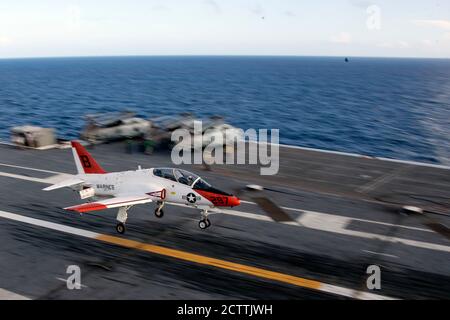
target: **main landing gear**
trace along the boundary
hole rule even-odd
[[[126,230],[125,224],[120,222],[116,225],[116,231],[120,234],[124,234]]]
[[[207,209],[203,209],[202,211],[201,209],[201,217],[202,217],[198,224],[200,229],[204,230],[210,227],[211,226],[211,222],[208,218],[208,211]],[[163,201],[158,201],[154,213],[157,218],[162,218],[164,215],[163,206],[164,208],[165,202]],[[118,223],[116,230],[120,233],[119,229],[122,230]],[[125,227],[124,225],[123,228]]]
[[[126,228],[125,224],[127,220],[128,216],[127,212],[131,207],[132,206],[128,206],[124,207],[120,207],[116,218],[118,222],[116,226],[116,230],[119,234],[123,234],[126,232]]]
[[[163,208],[165,203],[162,201],[158,201],[157,204],[158,205],[157,208],[156,208],[154,213],[157,218],[162,218],[164,216],[164,212],[162,208]]]
[[[210,227],[211,225],[211,223],[209,219],[208,218],[208,211],[205,209],[201,211],[202,218],[199,222],[199,228],[203,230],[204,230]]]

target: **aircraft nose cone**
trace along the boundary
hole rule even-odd
[[[231,207],[239,206],[240,204],[240,199],[238,197],[234,196],[232,197],[230,197],[229,203]]]

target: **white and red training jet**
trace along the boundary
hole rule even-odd
[[[155,210],[156,217],[161,218],[164,214],[163,207],[165,203],[183,204],[197,208],[201,210],[201,219],[198,226],[202,229],[208,228],[211,224],[208,218],[208,209],[216,207],[232,207],[240,205],[240,201],[237,197],[217,189],[213,187],[200,177],[190,172],[174,168],[164,168],[140,169],[133,171],[128,171],[107,173],[79,142],[71,141],[72,150],[78,174],[72,178],[43,189],[49,191],[66,187],[79,191],[81,199],[91,199],[91,202],[66,208],[64,209],[82,213],[113,208],[118,208],[116,232],[123,234],[128,216],[127,212],[134,205],[156,202],[157,206]]]

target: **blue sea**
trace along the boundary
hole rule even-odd
[[[343,58],[315,57],[101,57],[89,58],[10,59],[0,60],[0,139],[9,139],[9,128],[16,125],[32,124],[56,128],[61,138],[77,138],[84,123],[83,114],[130,109],[145,117],[191,112],[200,117],[222,114],[230,124],[243,128],[280,128],[280,143],[292,145],[433,163],[450,164],[450,60],[351,58],[347,64]]]

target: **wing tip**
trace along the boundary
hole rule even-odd
[[[78,212],[78,213],[82,213],[91,211],[95,211],[107,209],[107,206],[99,203],[88,203],[86,204],[78,205],[64,208],[64,210]]]
[[[52,191],[63,187],[58,186],[58,184],[54,184],[56,185],[52,185],[47,187],[41,190],[45,191]]]

